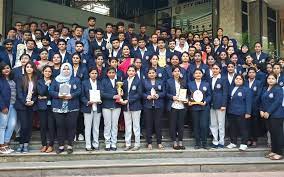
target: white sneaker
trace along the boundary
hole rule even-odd
[[[7,148],[2,147],[0,150],[0,154],[10,154],[11,152],[6,149]]]
[[[239,148],[239,150],[244,151],[246,151],[248,147],[247,145],[243,144],[241,144]]]
[[[235,144],[231,143],[225,147],[229,148],[227,149],[232,149],[237,147]]]
[[[78,139],[80,141],[84,141],[84,136],[81,134],[79,134]]]

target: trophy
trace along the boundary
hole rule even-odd
[[[90,101],[95,102],[95,103],[102,102],[101,99],[101,97],[100,90],[89,90],[90,97]]]
[[[152,97],[156,95],[156,92],[154,88],[153,89],[152,87],[150,92],[152,93],[150,93]]]
[[[191,103],[192,105],[196,105],[201,104],[204,97],[203,92],[199,90],[194,91],[191,95]]]
[[[116,103],[122,103],[123,101],[122,97],[123,93],[123,88],[122,90],[123,82],[119,81],[120,82],[116,82],[116,84],[117,92],[120,97],[121,98],[116,99]]]
[[[177,96],[178,97],[178,101],[187,102],[188,101],[187,98],[187,89],[179,89]]]

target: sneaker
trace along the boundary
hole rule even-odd
[[[116,151],[118,149],[115,147],[110,147],[111,152],[112,151]]]
[[[11,152],[9,151],[4,147],[1,147],[0,150],[0,154],[9,154]]]
[[[15,151],[8,146],[6,146],[5,149],[11,153]]]
[[[243,144],[241,144],[239,148],[239,150],[244,151],[246,151],[248,147],[247,145]]]
[[[22,153],[23,151],[23,144],[20,144],[16,151],[18,153]]]
[[[73,152],[73,148],[67,148],[67,154],[72,154]]]
[[[84,136],[81,134],[79,134],[78,139],[78,141],[84,141]]]
[[[220,144],[219,143],[218,148],[223,149],[224,147],[224,145]]]
[[[229,148],[227,149],[232,149],[237,147],[235,144],[231,143],[225,147]]]
[[[22,152],[24,153],[28,153],[29,151],[29,150],[28,146],[24,146]]]
[[[131,146],[126,146],[124,149],[124,151],[128,151],[131,150]]]
[[[211,148],[214,149],[216,149],[220,146],[213,144],[212,144]]]
[[[132,150],[133,151],[137,151],[141,148],[139,146],[135,146]]]

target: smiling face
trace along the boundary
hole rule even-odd
[[[202,78],[203,74],[200,70],[196,70],[193,75],[193,76],[196,80],[200,80]]]
[[[65,76],[69,76],[70,74],[70,67],[69,69],[68,65],[65,65],[63,69],[63,75]]]
[[[150,69],[148,72],[148,78],[151,79],[155,79],[156,77],[156,72],[154,70]]]
[[[50,67],[46,67],[43,71],[43,74],[45,78],[51,78],[52,73],[52,69]]]
[[[2,74],[4,77],[8,77],[10,75],[11,71],[11,69],[9,65],[6,65],[1,72],[2,72]]]
[[[240,86],[243,85],[243,81],[244,82],[242,77],[240,76],[236,76],[235,80],[234,81],[234,82],[236,86]]]
[[[98,74],[96,70],[92,70],[89,74],[89,76],[93,81],[97,79]]]

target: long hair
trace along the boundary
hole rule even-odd
[[[184,79],[182,79],[179,75],[178,81],[181,87],[181,88],[185,88],[186,83],[185,83]],[[180,73],[181,72],[181,68],[178,66],[172,66],[172,73],[173,73],[175,69],[179,69]],[[185,76],[184,75],[184,77],[185,77]]]
[[[31,61],[30,61],[25,65],[24,72],[24,76],[22,80],[23,86],[24,91],[27,92],[28,90],[28,86],[30,81],[31,81],[32,83],[33,81],[33,89],[35,90],[37,79],[37,69],[35,64]],[[28,74],[26,73],[26,69],[28,65],[31,65],[33,69],[33,71],[32,75],[31,80],[29,80]]]
[[[9,80],[13,79],[13,75],[12,70],[10,66],[4,62],[0,62],[0,78],[4,78],[4,74],[3,76],[2,72],[6,66],[9,66],[10,70],[10,75],[9,73],[8,79],[11,79]]]

